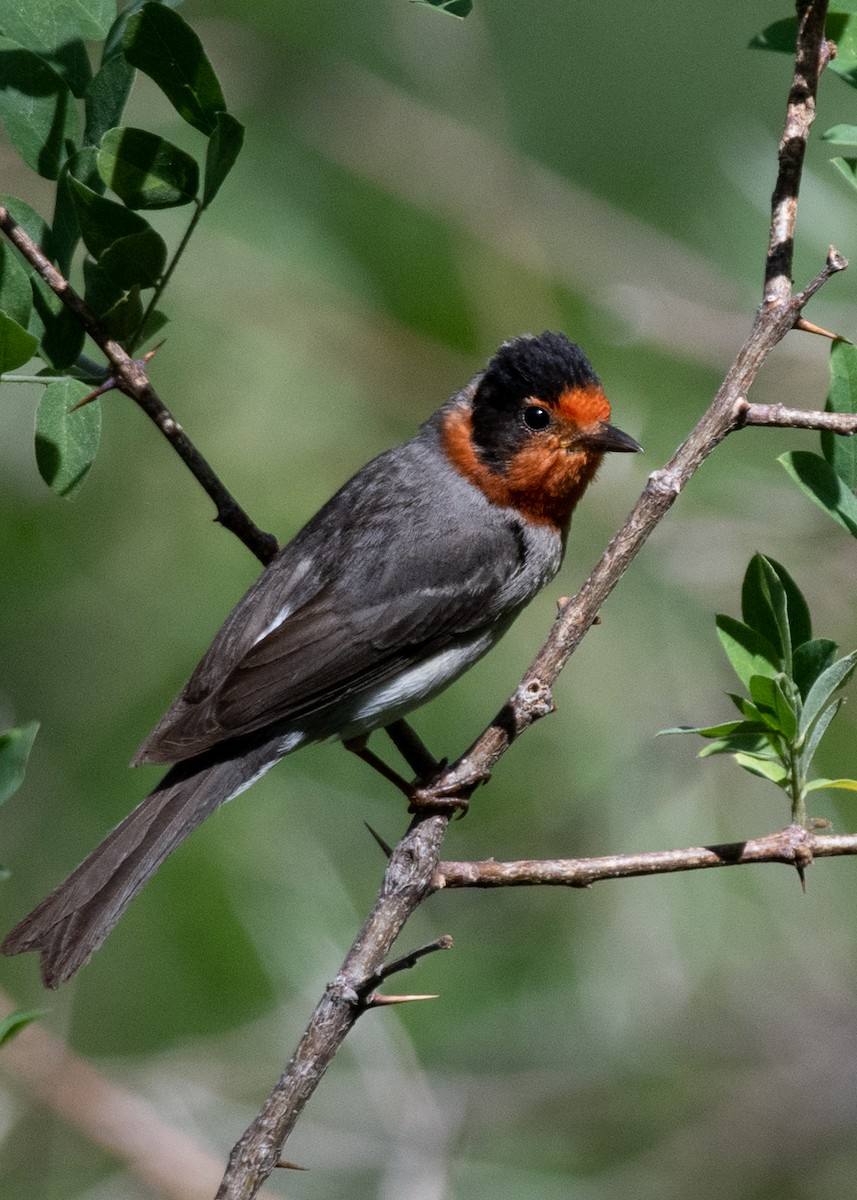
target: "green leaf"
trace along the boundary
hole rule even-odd
[[[143,316],[143,308],[140,296],[139,286],[135,286],[117,300],[103,315],[103,321],[111,336],[117,340],[120,344],[125,345],[138,329]]]
[[[799,727],[799,736],[804,737],[836,690],[845,684],[853,672],[857,663],[857,651],[854,651],[835,662],[820,675],[810,689],[803,706]]]
[[[99,264],[125,290],[137,284],[143,287],[154,287],[162,276],[167,256],[167,249],[162,239],[154,230],[147,226],[144,230],[120,239],[111,245],[100,258]]]
[[[735,754],[740,752],[757,755],[766,758],[776,758],[775,752],[771,748],[766,733],[757,732],[766,728],[762,725],[756,726],[751,723],[746,723],[746,730],[739,729],[725,737],[713,741],[699,751],[698,757],[703,758],[718,754]]]
[[[747,625],[731,617],[721,614],[716,617],[718,635],[731,664],[742,683],[749,688],[750,679],[755,675],[762,674],[773,676],[782,671],[782,664],[778,654],[771,642]]]
[[[779,679],[763,675],[755,675],[750,681],[750,690],[751,696],[764,722],[777,732],[781,733],[789,743],[793,740],[797,730],[797,720],[796,715],[783,690]]]
[[[460,19],[466,18],[473,9],[473,0],[412,0],[412,3],[437,10]]]
[[[105,37],[115,16],[115,0],[30,0],[24,3],[20,0],[0,0],[0,26],[6,34],[28,48],[39,51],[49,51],[76,39],[99,41]]]
[[[857,791],[857,780],[845,778],[833,780],[820,778],[807,783],[805,790],[808,792],[823,789],[839,789]]]
[[[35,355],[39,341],[16,321],[0,309],[0,372],[12,371],[28,362]]]
[[[204,208],[211,203],[234,164],[242,147],[244,138],[244,126],[227,112],[217,112],[215,120],[215,126],[208,145],[205,168],[204,188],[202,204]]]
[[[813,683],[832,663],[838,648],[836,643],[829,639],[822,638],[805,642],[795,650],[793,660],[793,677],[801,696],[805,697]]]
[[[832,166],[844,177],[851,187],[857,189],[857,159],[840,156],[835,156],[829,160]]]
[[[0,734],[0,805],[8,800],[18,789],[23,781],[27,762],[40,723],[34,721],[18,728],[9,729]]]
[[[60,371],[76,360],[83,346],[84,332],[79,323],[41,279],[32,273],[29,277],[32,290],[33,306],[28,327],[30,332],[39,339],[39,355]],[[13,218],[40,247],[49,258],[54,258],[51,232],[41,215],[24,202],[13,196],[0,196],[0,201],[9,211]]]
[[[79,180],[70,177],[69,186],[74,202],[84,243],[87,249],[97,261],[106,250],[121,238],[150,229],[145,219],[127,208],[99,194]]]
[[[40,278],[33,277],[33,310],[30,323],[30,331],[39,338],[39,355],[56,370],[64,370],[76,361],[82,350],[85,337],[83,328],[74,316]]]
[[[29,275],[17,253],[4,238],[0,243],[0,309],[20,325],[26,328],[32,307],[32,292]]]
[[[133,285],[154,286],[162,275],[166,262],[167,250],[162,238],[154,231],[145,219],[129,209],[97,194],[79,181],[69,178],[69,185],[80,224],[82,237],[87,248],[103,269],[125,290]]]
[[[788,774],[782,763],[777,760],[770,760],[740,752],[735,754],[735,760],[742,768],[750,773],[768,780],[783,787],[787,780]]]
[[[821,140],[828,141],[838,144],[851,145],[857,146],[857,126],[846,124],[837,124],[821,134]]]
[[[7,38],[0,36],[0,116],[10,140],[26,164],[45,178],[56,180],[68,155],[77,145],[80,135],[80,121],[71,90],[63,79],[42,58]]]
[[[51,384],[46,388],[37,412],[36,421],[36,455],[39,471],[46,483],[60,496],[67,497],[73,494],[80,485],[88,472],[97,451],[101,428],[101,408],[97,400],[73,412],[69,411],[92,390],[88,384],[69,378]]]
[[[808,451],[792,451],[780,455],[778,460],[801,489],[807,495],[824,511],[852,535],[857,537],[857,499],[830,465],[820,456]]]
[[[199,188],[199,170],[196,162],[191,156],[169,142],[145,130],[131,127],[117,127],[105,132],[97,157],[98,171],[104,182],[132,209],[157,209],[181,206],[195,201]]]
[[[176,12],[159,4],[148,3],[128,21],[122,43],[126,57],[130,63],[155,81],[184,120],[208,136],[215,132],[217,112],[227,109],[219,83],[197,35]]]
[[[31,1022],[38,1019],[43,1015],[45,1010],[37,1009],[21,1010],[10,1013],[0,1021],[0,1048],[19,1033]]]
[[[802,758],[807,770],[827,729],[841,707],[843,700],[841,697],[821,712],[803,746]]]
[[[73,197],[69,188],[68,179],[73,177],[100,194],[105,188],[96,170],[96,153],[93,147],[84,147],[68,159],[58,180],[51,236],[54,260],[62,273],[68,276],[74,252],[80,240],[80,227]]]
[[[786,570],[778,562],[756,553],[749,563],[742,586],[742,614],[745,622],[758,633],[769,640],[781,658],[785,670],[790,673],[792,647],[811,638],[811,622],[806,601]]]
[[[85,258],[83,265],[83,271],[85,284],[84,297],[87,305],[93,313],[100,317],[116,304],[122,297],[124,293],[122,287],[95,262],[90,258]]]
[[[696,734],[708,738],[721,738],[732,733],[747,723],[740,721],[730,721],[715,726],[699,727],[682,726],[668,728],[658,731],[657,736],[680,734]]]
[[[826,411],[851,414],[857,413],[857,346],[838,338],[832,345],[829,362],[831,383],[826,406]],[[820,437],[823,456],[846,486],[853,493],[857,488],[857,438],[838,435],[830,431],[822,431]]]
[[[105,60],[87,88],[85,96],[85,120],[84,141],[91,146],[99,145],[105,132],[119,124],[135,77],[135,69],[120,52]]]

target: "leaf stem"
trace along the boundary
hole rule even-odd
[[[128,343],[128,353],[133,356],[151,315],[164,293],[173,273],[181,258],[190,240],[203,213],[204,209],[199,199],[194,199],[195,210],[171,260],[167,266],[146,307],[138,325]]]

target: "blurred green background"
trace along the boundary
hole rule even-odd
[[[436,754],[458,754],[497,711],[546,635],[558,595],[574,591],[642,488],[704,410],[748,327],[759,298],[770,192],[790,75],[789,59],[746,49],[751,36],[789,10],[772,0],[725,4],[482,0],[463,24],[402,0],[360,5],[195,0],[181,10],[201,36],[248,135],[244,153],[193,242],[168,296],[168,339],[151,370],[174,413],[258,523],[285,539],[367,458],[408,435],[511,334],[562,328],[586,347],[612,400],[616,422],[643,442],[647,455],[609,460],[575,520],[564,572],[489,658],[414,721]],[[406,932],[402,950],[449,931],[456,948],[423,961],[406,983],[441,999],[364,1017],[324,1080],[286,1151],[312,1172],[270,1181],[273,1195],[416,1200],[715,1197],[833,1200],[851,1193],[857,1162],[857,1006],[854,862],[833,859],[810,870],[806,897],[787,869],[746,869],[601,884],[589,892],[523,890],[442,894],[426,904]],[[336,746],[304,750],[211,820],[165,865],[78,980],[45,998],[32,956],[1,963],[0,983],[20,1006],[45,1005],[48,1028],[222,1160],[269,1090],[371,903],[384,865],[364,821],[393,841],[406,825],[401,798]],[[0,813],[0,860],[13,871],[0,893],[4,930],[65,875],[158,778],[125,766],[256,571],[250,553],[211,521],[211,505],[143,416],[118,394],[106,399],[104,447],[77,501],[59,502],[38,479],[31,444],[36,388],[5,386],[2,393],[0,726],[42,720],[25,786]],[[787,448],[816,448],[816,435],[753,429],[730,439],[704,466],[632,568],[555,689],[560,710],[515,746],[446,841],[449,858],[557,857],[652,849],[761,835],[786,823],[781,793],[723,760],[697,761],[691,740],[653,738],[665,726],[728,718],[731,677],[714,632],[714,612],[738,613],[740,578],[756,549],[784,562],[810,599],[818,633],[855,647],[855,544],[796,491],[774,459]],[[0,1058],[1,1194],[41,1200],[148,1200],[158,1194],[4,1077]],[[809,151],[795,261],[799,284],[816,274],[829,244],[857,256],[855,205],[818,141]],[[752,399],[820,408],[827,388],[826,342],[793,333],[765,365]],[[200,145],[144,79],[127,117],[199,152]],[[857,273],[830,283],[807,317],[853,338]],[[817,765],[829,776],[855,773],[853,705]],[[855,118],[854,93],[832,76],[821,82],[819,129]],[[0,146],[3,187],[49,212],[49,192]],[[842,832],[856,827],[852,801],[816,792],[813,809]],[[181,212],[153,219],[174,240],[186,218]]]

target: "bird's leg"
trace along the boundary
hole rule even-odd
[[[385,731],[396,748],[420,781],[427,780],[446,765],[446,760],[438,762],[427,748],[415,730],[402,718],[385,727]]]
[[[367,745],[369,735],[365,734],[354,738],[343,739],[342,743],[344,747],[365,762],[379,773],[405,795],[410,802],[414,791],[414,786],[405,780],[378,755],[369,749]]]
[[[445,813],[459,811],[463,816],[469,805],[468,799],[459,796],[417,797],[430,781],[432,775],[443,769],[445,762],[436,761],[417,735],[404,720],[399,720],[386,727],[387,732],[396,747],[417,775],[416,784],[408,783],[378,755],[367,748],[368,734],[342,741],[345,747],[372,767],[406,796],[409,801],[409,810],[413,812],[426,812],[432,810]]]

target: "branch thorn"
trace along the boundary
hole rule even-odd
[[[108,376],[98,387],[71,407],[68,411],[71,413],[90,403],[102,395],[112,390],[116,389],[118,385],[116,379],[112,376]]]
[[[281,1160],[276,1163],[276,1167],[279,1168],[296,1171],[308,1171],[310,1168],[302,1166],[287,1160]]]
[[[795,329],[814,334],[833,340],[840,340],[840,336],[804,319],[803,317],[799,317],[796,321],[794,327]]]
[[[367,999],[364,1006],[367,1009],[424,1000],[436,999],[440,998],[438,994],[414,994],[392,995],[374,992]]]
[[[364,821],[364,825],[370,834],[381,849],[387,859],[391,858],[392,852],[392,848],[371,825]]]

